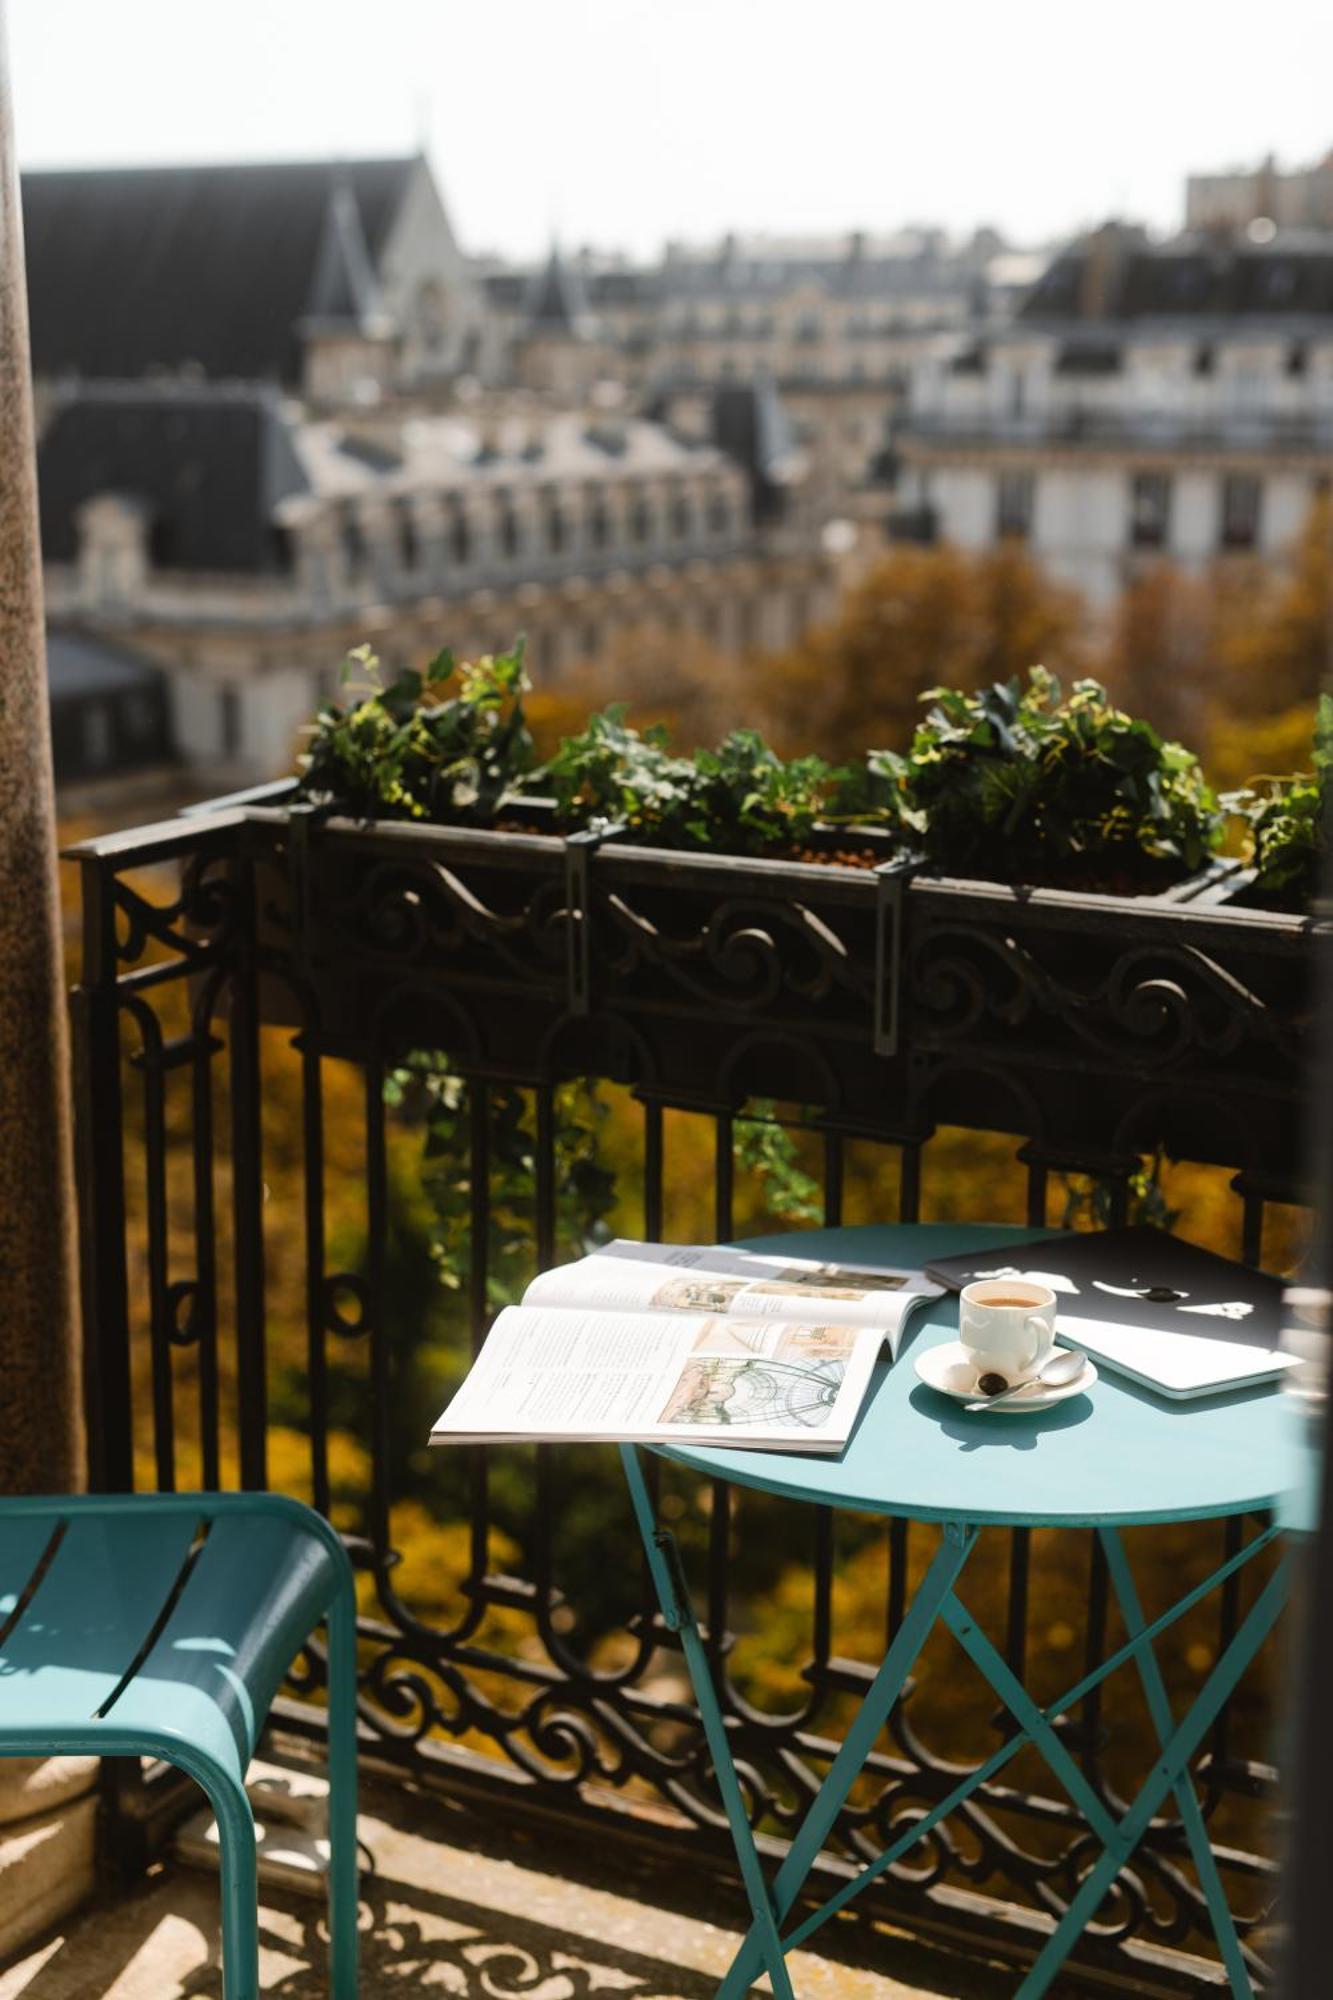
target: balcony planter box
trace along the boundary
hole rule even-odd
[[[545,801],[516,802],[506,831],[317,817],[273,790],[215,803],[242,820],[238,852],[255,863],[263,1015],[316,1033],[328,1051],[387,1063],[410,1047],[443,1048],[468,1073],[547,1081],[583,1070],[633,1083],[644,1098],[725,1113],[755,1094],[812,1107],[838,1131],[918,1141],[942,1123],[1023,1133],[1031,1162],[1123,1173],[1158,1140],[1177,1156],[1231,1165],[1291,1194],[1292,1133],[1302,1122],[1316,924],[1308,918],[1234,907],[1222,900],[1237,870],[1223,863],[1161,895],[1126,898],[931,876],[890,857],[878,868],[668,852],[552,832]],[[828,828],[818,842],[847,846],[846,831]]]

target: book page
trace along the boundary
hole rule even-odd
[[[663,1312],[704,1313],[732,1318],[808,1322],[875,1329],[887,1339],[895,1359],[907,1314],[921,1301],[939,1296],[941,1289],[918,1271],[844,1267],[806,1259],[774,1259],[720,1247],[644,1245],[619,1240],[602,1251],[543,1273],[526,1289],[524,1306],[577,1307],[612,1312]]]
[[[432,1432],[432,1442],[524,1439],[725,1444],[794,1450],[836,1450],[847,1440],[884,1339],[878,1330],[701,1315],[620,1314],[522,1305],[501,1312],[469,1374]]]

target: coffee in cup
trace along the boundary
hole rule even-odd
[[[961,1291],[959,1337],[976,1369],[978,1382],[985,1376],[1000,1376],[1008,1388],[1034,1377],[1053,1348],[1057,1302],[1053,1289],[1037,1283],[1008,1278],[973,1281]]]

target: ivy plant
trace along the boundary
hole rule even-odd
[[[602,819],[621,824],[629,838],[662,847],[759,855],[800,849],[835,797],[842,775],[816,755],[783,761],[754,730],[735,730],[716,748],[685,757],[672,754],[668,732],[659,724],[641,733],[626,724],[624,705],[616,704],[591,717],[583,731],[564,740],[551,760],[531,778],[531,788],[553,796],[560,825],[568,827]]]
[[[1017,678],[971,693],[938,687],[923,698],[932,704],[907,753],[871,752],[864,789],[931,862],[949,872],[1012,882],[1035,882],[1133,893],[1182,878],[1202,865],[1221,842],[1223,817],[1194,754],[1113,705],[1100,683],[1082,678],[1065,694],[1055,675],[1034,666],[1025,684]]]
[[[583,731],[562,740],[554,756],[530,779],[528,789],[553,797],[560,826],[570,828],[601,821],[621,824],[629,837],[660,845],[688,845],[692,826],[703,827],[697,775],[692,760],[671,754],[666,726],[656,724],[641,733],[627,724],[625,704],[614,704],[590,717]]]
[[[1245,900],[1270,908],[1291,911],[1307,909],[1320,889],[1329,846],[1330,772],[1333,768],[1333,698],[1324,693],[1318,703],[1310,771],[1285,778],[1255,779],[1245,790],[1228,795],[1222,802],[1248,820],[1255,880]]]
[[[423,672],[404,671],[386,685],[378,658],[367,645],[354,650],[344,663],[343,682],[360,681],[359,697],[346,706],[330,703],[318,713],[302,763],[302,795],[353,817],[407,819],[451,823],[488,823],[495,817],[502,798],[520,783],[535,759],[522,704],[527,686],[521,637],[509,652],[459,664],[448,649],[438,654]]]

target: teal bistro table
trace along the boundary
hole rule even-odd
[[[1185,1405],[1169,1403],[1104,1372],[1089,1394],[1030,1415],[971,1414],[918,1381],[913,1354],[957,1336],[957,1301],[947,1296],[918,1311],[894,1366],[882,1366],[851,1441],[837,1458],[760,1451],[653,1447],[699,1473],[811,1504],[943,1524],[941,1542],[770,1888],[763,1872],[704,1644],[673,1537],[657,1522],[639,1448],[621,1447],[625,1473],[663,1616],[682,1646],[754,1921],[717,1998],[738,2000],[765,1969],[780,2000],[794,1993],[785,1957],[1001,1769],[1026,1744],[1034,1745],[1071,1798],[1101,1849],[1016,1992],[1031,2000],[1046,1990],[1169,1796],[1173,1795],[1233,1995],[1254,1991],[1188,1768],[1192,1758],[1280,1613],[1288,1586],[1286,1558],[1274,1570],[1183,1716],[1174,1717],[1152,1644],[1174,1621],[1253,1559],[1283,1531],[1274,1511],[1304,1476],[1305,1443],[1286,1396],[1275,1388]],[[1004,1744],[809,1915],[785,1929],[815,1861],[937,1621],[947,1627],[1018,1725]],[[968,1611],[959,1581],[984,1526],[1093,1528],[1100,1538],[1127,1639],[1057,1700],[1041,1709]],[[1161,1750],[1133,1804],[1117,1818],[1065,1745],[1054,1724],[1112,1672],[1133,1662]],[[1164,1613],[1146,1622],[1119,1530],[1138,1525],[1254,1515],[1265,1517],[1236,1553]],[[827,1230],[751,1240],[750,1248],[853,1262],[914,1266],[933,1256],[1002,1245],[1032,1231],[918,1226]]]

